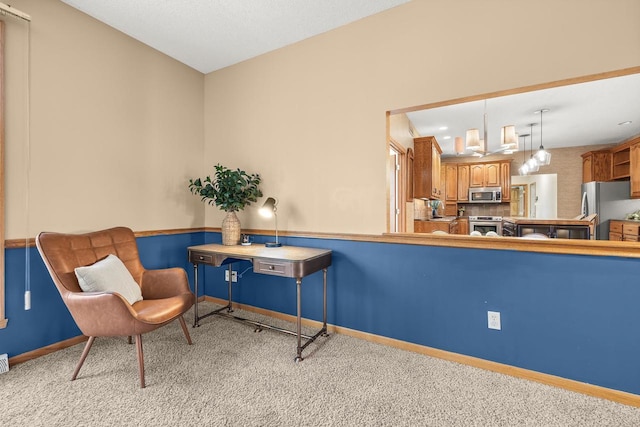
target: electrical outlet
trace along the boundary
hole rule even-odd
[[[501,330],[501,323],[500,312],[490,311],[488,311],[488,328],[490,329]]]
[[[235,271],[232,271],[232,282],[237,282],[237,271],[233,270]],[[225,270],[225,281],[229,282],[229,270]]]

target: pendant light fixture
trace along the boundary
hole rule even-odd
[[[523,155],[523,162],[521,166],[520,166],[518,170],[520,175],[522,176],[526,176],[528,174],[529,170],[529,169],[526,163],[526,137],[531,135],[529,134],[523,134],[519,136],[524,139],[523,140],[523,151],[522,149]]]
[[[487,102],[485,98],[484,102],[483,125],[484,125],[483,134],[483,139],[480,138],[480,134],[479,129],[475,128],[467,130],[466,135],[466,146],[467,148],[477,152],[485,152],[485,146],[483,145],[487,143]],[[477,153],[481,156],[484,155],[481,153]]]
[[[464,153],[465,149],[465,145],[464,141],[462,137],[455,137],[455,151],[457,155],[460,155]]]
[[[539,171],[539,166],[540,166],[536,158],[534,157],[533,152],[532,143],[533,145],[532,129],[536,124],[531,122],[530,127],[531,132],[530,145],[530,157],[527,161],[526,163],[528,167],[528,173],[535,172]]]
[[[480,139],[479,130],[474,128],[475,129],[470,129],[466,131],[466,148],[470,149],[475,151],[480,149]]]
[[[536,114],[540,114],[540,146],[538,151],[535,155],[535,158],[541,166],[545,166],[550,164],[551,156],[549,152],[545,150],[542,144],[542,117],[543,113],[548,112],[549,109],[544,108],[533,112]]]
[[[518,140],[516,134],[514,125],[509,125],[501,128],[501,148],[505,150],[511,150],[518,145]]]

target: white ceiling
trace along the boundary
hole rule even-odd
[[[408,0],[192,0],[186,1],[170,0],[60,0],[65,3],[203,73],[208,73],[325,32],[410,1]]]
[[[517,134],[532,133],[532,137],[520,138],[520,156],[525,142],[528,152],[531,142],[535,151],[540,145],[540,114],[533,113],[542,109],[550,109],[542,114],[542,144],[546,149],[576,146],[617,143],[640,134],[640,73],[625,76],[488,99],[486,105],[488,142],[487,151],[497,151],[500,146],[500,131],[502,126],[515,125]],[[443,151],[443,156],[454,155],[454,137],[464,137],[467,129],[478,128],[482,137],[484,129],[485,100],[480,100],[461,104],[407,113],[409,118],[421,136],[435,136]],[[626,125],[618,125],[626,121],[633,121]],[[528,125],[535,123],[533,129]]]

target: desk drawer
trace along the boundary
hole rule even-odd
[[[293,277],[293,273],[292,264],[287,262],[279,262],[259,260],[255,260],[253,270],[255,273],[268,274],[286,277]]]
[[[209,264],[214,265],[213,261],[213,257],[211,254],[203,253],[195,251],[190,251],[189,254],[189,261],[192,263]]]
[[[623,223],[623,234],[628,235],[633,235],[638,236],[640,233],[640,225],[635,223]]]
[[[623,223],[620,221],[611,220],[610,223],[610,232],[623,234]]]

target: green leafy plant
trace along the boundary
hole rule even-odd
[[[219,164],[215,166],[215,173],[213,179],[208,175],[204,180],[198,178],[189,180],[189,189],[193,194],[201,196],[202,201],[211,205],[214,205],[227,212],[240,211],[263,195],[259,187],[261,180],[259,174],[249,174],[239,169],[233,170]]]

